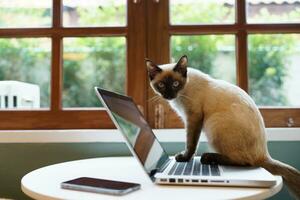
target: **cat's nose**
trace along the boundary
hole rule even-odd
[[[167,95],[163,97],[168,100],[171,100],[177,97],[174,95]]]

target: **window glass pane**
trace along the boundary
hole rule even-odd
[[[49,107],[50,79],[51,40],[47,38],[34,38],[18,39],[12,38],[14,39],[0,39],[0,89],[1,109],[35,109]]]
[[[247,21],[250,23],[295,23],[295,22],[299,23],[300,21],[300,3],[299,1],[291,0],[273,0],[275,1],[267,0],[247,0]]]
[[[249,90],[250,94],[258,105],[271,106],[300,106],[300,81],[299,77],[300,71],[300,34],[276,34],[272,35],[268,34],[266,35],[250,35],[249,38],[248,52],[249,56]]]
[[[47,27],[51,26],[52,22],[52,0],[43,0],[39,1],[37,0],[33,1],[23,0],[0,0],[0,28],[13,28],[36,27]]]
[[[76,0],[63,0],[63,26],[73,26],[71,27],[79,26],[126,26],[126,0],[90,0],[86,1]]]
[[[189,67],[197,68],[203,72],[211,75],[212,77],[222,79],[235,84],[236,82],[236,74],[235,51],[235,37],[232,35],[204,35],[200,36],[172,36],[171,41],[171,52],[172,62],[176,62],[182,55],[187,54],[189,62]]]
[[[194,24],[225,23],[234,23],[235,1],[233,0],[208,0],[210,1],[204,0],[170,0],[170,16],[171,24]]]
[[[98,86],[107,89],[115,91],[119,93],[124,93],[125,87],[126,65],[126,46],[124,37],[108,37],[104,38],[98,37],[97,38],[91,37],[86,37],[82,38],[66,38],[63,40],[64,46],[64,52],[63,56],[64,60],[63,65],[63,78],[64,76],[63,84],[63,107],[99,107],[100,103],[94,92],[94,86]]]

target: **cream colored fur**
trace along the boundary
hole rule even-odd
[[[187,75],[188,78],[184,88],[179,92],[176,99],[169,101],[171,106],[182,118],[185,123],[186,120],[187,109],[191,110],[196,114],[203,116],[203,129],[207,137],[209,142],[217,152],[227,156],[231,159],[241,164],[249,164],[254,165],[258,162],[260,162],[268,156],[266,145],[264,123],[261,115],[254,102],[243,90],[236,86],[223,81],[214,79],[207,75],[193,68],[188,68]],[[165,71],[172,70],[175,64],[159,65],[159,67]]]
[[[190,130],[188,124],[194,124],[193,126],[199,126],[205,133],[211,146],[220,154],[226,156],[234,164],[241,165],[262,166],[273,174],[283,176],[285,182],[296,199],[300,199],[300,174],[298,170],[277,160],[272,159],[269,154],[267,149],[265,131],[265,127],[262,116],[254,102],[248,94],[238,87],[225,81],[214,79],[198,70],[191,68],[187,68],[187,78],[185,81],[185,85],[177,94],[176,98],[168,101],[171,106],[183,120],[187,129],[187,137],[188,143],[193,140],[198,141],[197,137],[191,140],[193,134],[197,134],[197,129]],[[161,79],[165,75],[177,73],[172,70],[176,64],[167,64],[158,66],[162,70],[150,84],[155,92],[160,95],[155,89],[153,84]],[[189,148],[195,151],[193,147],[188,145],[186,151],[176,155],[180,159],[186,159],[191,154],[185,154]],[[199,122],[198,119],[202,119],[203,123],[196,124],[193,122]]]

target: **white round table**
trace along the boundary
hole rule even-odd
[[[22,191],[29,196],[35,199],[72,199],[85,200],[104,199],[145,200],[163,200],[170,199],[174,200],[197,199],[265,199],[279,192],[282,187],[282,178],[277,175],[277,184],[271,188],[247,188],[231,187],[177,186],[166,186],[153,184],[145,173],[136,159],[132,157],[109,157],[105,158],[99,158],[73,161],[47,166],[33,171],[27,174],[22,178],[21,183]],[[83,176],[132,182],[141,183],[141,189],[123,196],[115,196],[62,189],[60,187],[60,183],[69,180]]]

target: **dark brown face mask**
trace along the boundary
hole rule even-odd
[[[165,76],[162,80],[158,80],[154,85],[155,89],[166,99],[170,100],[176,98],[177,96],[178,91],[180,91],[183,87],[185,83],[185,78],[175,78],[171,75],[167,76]]]
[[[154,86],[153,89],[160,94],[164,98],[168,100],[169,100],[173,99],[177,97],[177,93],[184,87],[186,81],[187,75],[187,63],[188,61],[186,56],[182,56],[179,60],[175,65],[172,70],[165,71],[149,59],[146,59],[146,62],[149,78],[153,86]]]

